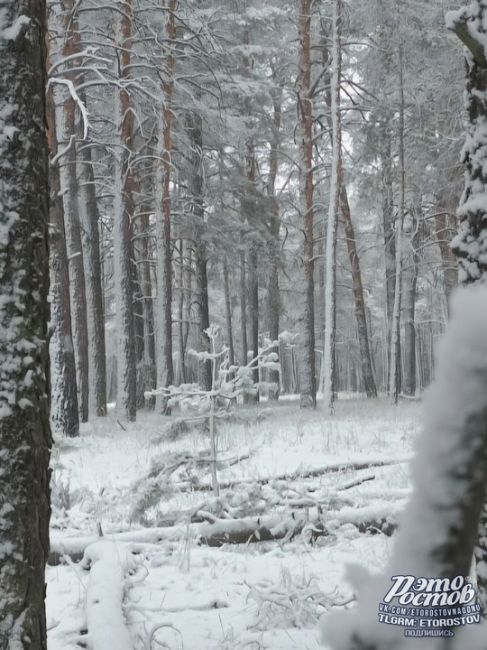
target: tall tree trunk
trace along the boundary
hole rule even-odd
[[[344,223],[345,234],[348,254],[351,266],[355,313],[359,341],[362,378],[367,397],[377,397],[377,389],[375,380],[373,370],[367,323],[366,308],[364,296],[360,263],[357,251],[355,233],[351,215],[347,192],[345,184],[342,184],[340,191],[340,208]]]
[[[0,326],[2,333],[0,340],[0,455],[1,461],[0,482],[1,506],[0,545],[0,579],[1,589],[0,624],[0,649],[17,649],[47,650],[45,606],[45,567],[49,550],[49,462],[51,439],[49,421],[48,336],[47,325],[49,318],[48,297],[49,273],[47,231],[49,215],[48,160],[45,129],[46,4],[41,0],[4,0],[1,7],[2,27],[0,38],[0,194]]]
[[[177,0],[168,0],[167,7],[169,11],[166,17],[165,35],[169,44],[162,84],[163,105],[161,109],[161,126],[159,136],[159,144],[160,150],[157,167],[156,182],[156,250],[157,300],[156,335],[157,379],[158,389],[171,386],[174,380],[172,323],[172,288],[173,284],[172,271],[171,210],[170,182],[171,176],[172,136],[172,104],[174,89],[174,77],[175,59],[173,51],[176,35],[175,12]],[[160,411],[167,412],[167,400],[160,400]]]
[[[133,131],[133,114],[130,109],[130,97],[127,90],[117,88],[115,98],[115,114],[117,122],[116,126],[119,140],[119,145],[115,154],[115,184],[113,237],[114,275],[117,333],[117,410],[131,422],[136,419],[136,375],[135,336],[133,312],[133,303],[131,221],[131,193],[129,169],[131,164],[130,155]],[[117,17],[117,42],[121,49],[120,57],[122,81],[127,81],[130,76],[132,20],[132,0],[126,0],[123,13]]]
[[[400,339],[401,327],[402,273],[403,263],[402,259],[403,251],[403,226],[405,211],[405,186],[404,119],[405,106],[404,93],[403,64],[403,47],[400,43],[398,56],[399,76],[399,93],[400,97],[399,116],[399,167],[400,177],[399,210],[396,226],[396,262],[395,285],[390,351],[389,392],[392,401],[397,404],[401,386],[401,375],[400,360],[401,348]]]
[[[105,327],[100,251],[99,220],[91,147],[91,143],[88,141],[79,143],[77,153],[79,199],[78,204],[81,227],[83,252],[84,272],[86,287],[88,350],[89,379],[90,383],[89,394],[89,412],[100,416],[106,416],[107,410]]]
[[[189,138],[191,150],[189,154],[190,160],[190,172],[188,180],[188,187],[191,199],[191,210],[193,217],[193,228],[195,235],[194,246],[196,274],[196,293],[195,300],[198,313],[197,319],[198,323],[199,350],[209,352],[209,339],[206,331],[210,325],[208,293],[207,256],[207,248],[204,231],[205,229],[203,199],[203,145],[202,122],[201,116],[192,110],[186,117],[186,127]],[[207,391],[211,390],[212,380],[212,365],[210,360],[199,361],[199,383],[203,390]]]
[[[226,332],[227,343],[229,350],[229,366],[235,366],[235,356],[233,336],[232,313],[231,301],[230,286],[228,263],[225,256],[223,263],[223,276],[224,286],[225,308]]]
[[[55,124],[60,128],[59,141],[65,152],[60,161],[60,181],[64,215],[66,242],[69,269],[72,328],[72,334],[75,354],[78,396],[78,405],[81,422],[87,422],[88,416],[89,383],[88,368],[88,339],[85,282],[81,232],[78,208],[78,188],[76,170],[76,154],[75,137],[76,133],[75,112],[75,104],[73,98],[65,99],[64,106],[57,106],[56,110],[58,117]],[[71,48],[66,47],[62,50],[64,57],[72,53]]]
[[[278,171],[279,157],[280,132],[282,121],[282,87],[278,87],[273,90],[272,96],[273,102],[273,123],[274,131],[270,149],[269,166],[269,176],[267,189],[271,204],[269,251],[268,311],[269,316],[269,338],[276,343],[275,353],[279,355],[280,305],[279,274],[280,252],[280,226],[279,201],[276,195],[275,186]],[[269,374],[269,380],[272,386],[269,392],[269,399],[278,401],[280,388],[280,374],[278,369],[272,369]],[[276,74],[273,70],[273,80],[275,81]]]
[[[342,177],[339,197],[340,211],[343,218],[347,248],[351,268],[355,313],[360,348],[362,379],[367,397],[377,397],[377,389],[373,371],[372,358],[369,341],[365,303],[360,262],[358,255],[354,228],[352,220],[346,185]],[[325,94],[325,100],[328,109],[327,120],[331,134],[333,134],[332,105],[331,87]],[[324,34],[323,45],[323,64],[327,64],[329,57],[326,37]]]
[[[396,248],[394,226],[393,172],[392,167],[392,139],[390,119],[387,118],[381,128],[380,151],[382,209],[382,219],[384,242],[384,255],[386,286],[386,332],[387,354],[387,368],[385,373],[387,390],[389,390],[389,379],[392,324],[392,318],[394,307],[396,260]]]
[[[303,355],[302,364],[301,407],[316,407],[315,329],[314,282],[314,196],[313,173],[313,103],[311,95],[311,18],[312,0],[300,0],[299,9],[299,87],[298,98],[300,118],[299,138],[300,142],[300,190],[301,216],[303,220],[304,240],[303,257],[304,289],[303,296],[304,302],[302,311],[303,319],[302,347]]]
[[[178,384],[186,383],[185,360],[185,327],[184,316],[185,294],[185,283],[184,260],[184,256],[185,248],[184,239],[180,238],[178,246],[178,287],[177,310],[178,334],[178,341],[179,373],[177,380]]]
[[[81,238],[80,218],[78,208],[78,189],[76,162],[76,107],[74,99],[70,96],[56,110],[59,114],[55,124],[59,128],[58,140],[65,152],[59,164],[61,193],[63,200],[66,242],[69,270],[72,331],[76,365],[79,413],[81,422],[87,422],[89,414],[89,373],[87,311],[83,253]],[[73,0],[66,0],[63,4],[62,20],[60,26],[64,31],[62,48],[60,53],[62,57],[72,57],[79,52],[79,40],[77,28],[77,17],[73,13]],[[67,67],[78,64],[74,58]]]
[[[421,211],[421,196],[416,204],[412,208],[412,229],[405,266],[403,272],[403,287],[404,337],[403,394],[410,396],[414,396],[416,392],[416,335],[415,308],[419,260],[418,251],[420,243],[421,223],[422,216]]]
[[[341,189],[343,184],[341,119],[340,108],[342,8],[341,0],[334,0],[333,8],[332,47],[331,104],[332,134],[332,164],[329,205],[326,233],[326,269],[325,292],[325,331],[324,354],[324,399],[325,407],[331,415],[334,411],[335,389],[335,348],[336,326],[336,271],[337,223],[340,204]]]
[[[152,291],[151,268],[152,257],[150,243],[150,234],[149,205],[144,205],[142,211],[140,218],[140,238],[139,242],[140,250],[139,254],[140,258],[140,280],[142,296],[144,332],[144,379],[145,391],[149,391],[156,388],[156,365],[155,344],[153,300]]]
[[[242,347],[241,350],[242,354],[241,365],[245,366],[248,361],[248,348],[247,325],[247,291],[246,268],[246,258],[245,253],[243,250],[240,254],[240,301],[241,323],[241,343]]]
[[[244,159],[245,171],[245,180],[242,201],[242,215],[245,223],[249,226],[250,234],[248,249],[248,264],[247,268],[248,286],[248,302],[250,321],[250,333],[251,355],[253,361],[259,356],[259,256],[258,252],[259,244],[259,225],[257,221],[256,189],[256,174],[257,164],[255,152],[255,144],[253,135],[249,135],[245,143]],[[256,362],[252,368],[252,380],[257,389],[245,395],[247,401],[258,402],[260,398],[259,391],[259,366]],[[244,75],[250,78],[252,61],[247,48],[244,57]],[[250,31],[246,28],[243,39],[244,45],[248,47],[250,43]],[[246,104],[246,114],[251,115],[251,107],[247,99]]]
[[[446,302],[449,310],[451,296],[458,283],[458,264],[456,256],[451,247],[452,235],[456,229],[456,225],[451,225],[451,221],[455,221],[455,216],[456,207],[453,203],[453,197],[449,196],[440,196],[435,207],[435,233],[441,257],[442,265],[443,283]]]
[[[136,370],[136,405],[138,410],[145,407],[145,380],[144,351],[145,337],[144,318],[143,295],[139,275],[139,265],[140,259],[135,241],[137,237],[137,230],[135,226],[135,219],[131,224],[131,272],[133,307],[134,331],[135,348]],[[135,206],[132,202],[132,214],[135,214]]]
[[[51,418],[55,430],[69,437],[79,436],[79,416],[75,358],[71,327],[71,312],[69,288],[69,274],[66,247],[63,210],[58,163],[53,163],[50,168],[49,178],[50,182],[50,210],[49,217],[51,289],[50,296],[52,337],[51,342]],[[55,118],[56,114],[52,87],[48,90],[46,109],[50,154],[53,159],[57,153],[57,143]]]
[[[250,324],[252,355],[253,361],[258,357],[259,351],[259,294],[258,271],[258,262],[259,260],[256,242],[252,242],[249,254],[249,298]],[[250,401],[258,402],[260,398],[260,392],[258,387],[260,379],[259,372],[259,363],[254,363],[252,373],[253,382],[257,388],[250,396]]]

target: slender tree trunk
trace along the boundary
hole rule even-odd
[[[303,219],[304,240],[303,257],[304,289],[303,295],[304,303],[302,311],[303,323],[302,350],[303,350],[301,393],[301,407],[316,407],[315,329],[314,282],[314,196],[313,173],[313,103],[311,95],[311,18],[312,0],[300,0],[299,9],[299,91],[298,97],[300,118],[300,189],[301,215]]]
[[[77,157],[79,197],[78,205],[80,218],[83,250],[84,272],[86,287],[88,350],[89,378],[90,382],[89,395],[89,412],[101,416],[107,416],[105,328],[100,252],[99,219],[93,165],[90,141],[85,141],[78,146]]]
[[[62,147],[66,147],[71,141],[71,145],[60,160],[60,181],[63,204],[70,283],[70,292],[73,340],[75,353],[78,395],[78,404],[81,422],[87,422],[88,416],[89,383],[88,368],[88,339],[84,266],[80,223],[78,209],[78,188],[76,172],[75,119],[75,101],[68,97],[64,104],[56,109],[59,114],[57,125],[61,127],[59,141]]]
[[[245,166],[245,183],[242,201],[242,211],[244,220],[251,230],[248,252],[248,265],[247,269],[248,283],[248,302],[250,322],[250,337],[252,360],[257,359],[259,352],[259,247],[258,235],[259,225],[257,219],[256,190],[256,172],[257,164],[255,152],[255,143],[252,135],[245,142],[244,162]],[[258,402],[260,398],[259,389],[259,365],[257,361],[252,370],[252,381],[257,389],[247,395],[247,401]],[[244,57],[244,74],[249,77],[252,65],[250,56],[247,52]],[[250,31],[246,29],[244,35],[244,45],[249,47],[250,39]],[[247,101],[246,114],[251,115],[251,108]]]
[[[133,132],[133,114],[130,109],[130,97],[126,90],[117,88],[115,98],[115,112],[119,142],[119,146],[115,154],[115,184],[113,237],[114,277],[117,329],[117,410],[131,422],[136,419],[136,383],[137,379],[135,347],[135,335],[133,311],[133,303],[131,221],[131,192],[129,171],[131,162],[130,157],[131,143]],[[131,59],[132,9],[132,0],[126,0],[123,14],[117,17],[117,41],[121,48],[121,76],[123,81],[127,81],[130,75],[129,68]]]
[[[448,309],[450,304],[451,295],[458,284],[458,261],[451,247],[452,235],[456,229],[456,225],[451,226],[450,221],[454,220],[454,215],[456,208],[451,199],[440,197],[436,205],[435,220],[435,233],[439,248],[442,262],[443,282],[445,297]]]
[[[185,328],[184,315],[185,293],[185,289],[184,254],[185,250],[184,239],[179,239],[178,252],[179,257],[178,264],[178,299],[177,304],[178,314],[177,318],[178,324],[178,338],[179,374],[178,383],[186,383],[185,360]]]
[[[245,366],[248,362],[248,348],[247,325],[247,292],[246,269],[246,259],[245,252],[242,251],[240,255],[240,301],[241,323],[241,333],[242,355],[241,365]]]
[[[361,358],[362,377],[365,390],[368,397],[377,397],[377,390],[374,376],[367,324],[366,311],[360,263],[358,255],[354,228],[351,215],[347,189],[344,181],[342,180],[339,198],[340,210],[343,217],[347,249],[351,267],[355,312]],[[333,135],[332,104],[332,96],[331,89],[325,93],[325,101],[329,110],[328,117],[328,125]],[[325,66],[329,58],[326,35],[323,40],[323,58]]]
[[[49,216],[51,289],[50,296],[52,337],[51,342],[51,417],[55,431],[70,437],[79,436],[79,416],[75,358],[71,327],[71,311],[69,289],[69,276],[65,237],[63,209],[60,182],[59,168],[56,163],[50,166],[50,212]],[[57,153],[57,144],[53,90],[51,87],[47,95],[46,116],[48,129],[50,156],[55,157]]]
[[[155,346],[154,323],[153,300],[152,291],[151,268],[152,257],[151,248],[149,244],[150,236],[149,205],[143,206],[143,213],[140,218],[140,279],[142,295],[144,330],[144,379],[145,391],[149,391],[156,388],[156,365]]]
[[[0,40],[0,224],[2,235],[0,239],[0,359],[0,450],[1,466],[0,477],[1,511],[0,540],[0,650],[20,649],[46,650],[45,567],[49,551],[49,462],[51,442],[49,415],[48,320],[49,260],[47,247],[49,212],[48,157],[45,128],[46,4],[41,0],[4,0],[1,5],[2,29]]]
[[[168,12],[165,25],[165,32],[169,45],[162,85],[163,105],[161,109],[161,127],[159,137],[160,152],[156,177],[156,252],[157,264],[156,268],[157,282],[157,321],[156,338],[157,372],[157,383],[159,388],[168,387],[174,383],[172,320],[172,288],[173,284],[172,271],[171,209],[170,181],[171,177],[172,135],[172,104],[174,89],[174,78],[175,58],[172,50],[176,37],[175,11],[176,7],[176,0],[168,0]],[[167,412],[166,400],[160,400],[160,410]]]
[[[387,366],[385,374],[387,390],[389,390],[389,379],[392,324],[392,318],[394,307],[396,260],[396,247],[394,227],[393,175],[392,170],[392,141],[390,120],[388,118],[382,127],[380,154],[382,202],[382,218],[384,242],[384,254],[386,285],[386,320]]]
[[[332,50],[331,105],[332,133],[333,148],[332,153],[332,167],[330,189],[329,207],[326,232],[326,272],[325,295],[325,331],[324,354],[324,399],[325,407],[331,415],[334,411],[335,391],[335,362],[336,310],[336,249],[337,223],[343,179],[342,156],[342,143],[340,101],[341,69],[341,41],[342,9],[341,0],[334,0],[333,9]]]
[[[60,93],[57,97],[56,114],[57,140],[61,145],[59,164],[59,171],[64,221],[64,227],[69,268],[72,336],[74,347],[77,378],[78,404],[80,419],[84,423],[88,420],[89,400],[89,383],[87,315],[83,255],[78,207],[78,188],[76,168],[76,107],[74,99],[70,95],[66,98]],[[77,17],[73,10],[72,0],[65,0],[56,11],[54,24],[62,35],[62,39],[57,38],[55,53],[61,57],[72,57],[66,67],[76,66],[79,62],[72,58],[79,50],[78,44]]]
[[[400,97],[399,120],[399,152],[400,186],[399,212],[396,227],[396,268],[394,301],[391,338],[390,355],[389,392],[392,401],[397,404],[401,386],[400,355],[400,325],[402,290],[402,271],[403,263],[402,259],[403,237],[403,226],[405,210],[405,176],[404,135],[404,110],[405,112],[403,73],[403,54],[402,43],[399,47],[399,91]]]
[[[191,149],[190,156],[190,171],[188,183],[192,206],[193,224],[195,235],[194,247],[196,272],[196,304],[198,312],[199,338],[199,350],[209,351],[209,339],[206,331],[210,325],[208,293],[207,256],[207,249],[204,232],[205,228],[203,200],[203,146],[202,121],[201,117],[193,111],[186,115],[186,127],[189,137]],[[204,391],[211,391],[212,379],[212,365],[210,360],[199,361],[199,382]]]
[[[229,350],[229,366],[235,366],[235,356],[233,336],[232,313],[230,290],[230,285],[228,265],[227,259],[224,257],[223,268],[224,294],[225,298],[225,313],[227,336],[227,342]]]
[[[361,270],[360,263],[357,251],[355,233],[351,216],[347,191],[344,183],[340,190],[340,207],[344,222],[345,234],[349,259],[352,273],[352,282],[354,298],[355,315],[359,341],[361,364],[362,379],[367,397],[377,397],[377,389],[373,371],[371,350],[370,349],[367,321]]]
[[[275,353],[279,355],[280,309],[279,271],[280,253],[280,225],[279,203],[275,190],[276,177],[278,172],[280,132],[282,120],[282,86],[273,90],[273,122],[274,132],[271,144],[269,163],[269,177],[267,189],[271,204],[269,255],[268,307],[269,317],[269,338],[276,343]],[[278,369],[272,369],[269,374],[269,380],[272,386],[269,392],[269,399],[278,401],[280,386],[280,374]],[[273,73],[274,81],[276,75]]]
[[[419,260],[418,251],[420,243],[421,221],[421,201],[419,200],[417,205],[413,206],[412,213],[412,232],[409,244],[409,253],[406,258],[406,263],[403,273],[403,290],[404,298],[403,302],[404,322],[404,361],[403,370],[404,374],[403,385],[403,391],[405,395],[414,396],[416,392],[416,335],[415,308]]]
[[[131,227],[131,274],[133,305],[134,335],[135,345],[136,373],[136,405],[138,410],[145,407],[145,367],[144,362],[145,358],[144,351],[145,337],[143,295],[139,275],[139,263],[140,259],[135,240],[137,236],[137,230],[133,221]],[[132,203],[131,215],[135,213],[135,205]]]
[[[259,260],[256,243],[252,242],[249,254],[249,297],[250,323],[252,354],[252,359],[257,359],[259,352],[259,295],[258,272],[258,262]],[[250,395],[250,400],[257,403],[260,399],[258,386],[260,381],[258,361],[253,367],[252,373],[253,377],[253,383],[257,386],[257,390]]]

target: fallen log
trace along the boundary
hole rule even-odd
[[[86,615],[90,648],[94,650],[106,650],[111,647],[121,650],[133,650],[133,646],[129,632],[126,626],[122,608],[125,595],[127,573],[137,567],[134,556],[129,550],[106,540],[102,540],[94,543],[86,548],[81,565],[85,569],[90,570],[86,599]]]
[[[409,462],[411,457],[396,459],[381,459],[362,461],[341,462],[300,471],[289,473],[252,479],[238,480],[240,479],[223,480],[219,481],[219,485],[220,489],[228,489],[240,485],[249,485],[256,484],[265,485],[277,481],[295,481],[299,479],[304,479],[313,478],[331,473],[350,471],[357,471],[374,467],[379,467],[395,465]],[[210,491],[213,489],[211,483],[200,483],[180,482],[175,484],[177,488],[184,491]]]
[[[388,503],[360,508],[347,507],[336,511],[327,511],[323,516],[323,509],[319,506],[297,514],[292,512],[280,513],[258,517],[249,517],[238,519],[219,519],[213,523],[193,524],[170,527],[154,528],[110,534],[105,533],[105,538],[114,543],[132,543],[132,553],[143,552],[148,546],[163,542],[177,542],[187,535],[201,545],[218,546],[225,544],[237,544],[295,538],[309,524],[326,529],[331,521],[334,526],[350,523],[355,525],[360,532],[381,532],[391,536],[397,526],[397,516],[402,509],[404,503]],[[58,565],[66,555],[72,560],[81,557],[85,548],[99,539],[95,537],[67,537],[56,539],[51,539],[51,551],[49,557],[49,565]]]

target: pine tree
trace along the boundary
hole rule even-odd
[[[0,648],[30,648],[34,650],[46,650],[45,585],[45,567],[49,544],[49,461],[51,438],[49,423],[48,347],[47,340],[48,306],[47,299],[49,276],[47,241],[47,228],[49,215],[48,158],[45,125],[46,4],[41,0],[11,0],[2,3],[0,34],[0,217],[2,236],[0,240],[0,327],[2,331],[0,342],[0,435],[2,522],[0,529],[0,574],[1,594],[0,621]]]

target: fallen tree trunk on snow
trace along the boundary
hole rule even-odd
[[[113,647],[119,650],[134,650],[130,635],[126,626],[122,608],[128,572],[136,567],[135,559],[128,549],[109,541],[102,540],[88,546],[84,552],[82,567],[91,570],[87,588],[86,611],[89,644],[92,650],[106,650]]]
[[[220,489],[226,489],[234,487],[238,485],[251,485],[256,483],[262,485],[268,484],[274,481],[294,481],[300,479],[312,478],[331,473],[350,471],[357,471],[374,467],[379,467],[400,464],[409,462],[412,458],[408,457],[400,459],[382,459],[363,461],[357,461],[336,463],[306,470],[259,478],[242,480],[236,479],[218,481]],[[199,483],[192,484],[188,482],[180,482],[175,485],[181,490],[202,491],[210,491],[213,489],[210,483]]]
[[[331,521],[335,525],[354,524],[360,532],[381,532],[391,536],[397,525],[397,516],[403,507],[403,503],[387,503],[363,508],[346,507],[336,511],[328,511],[323,516],[323,509],[319,506],[298,514],[290,512],[279,513],[260,517],[250,517],[238,519],[219,519],[212,523],[196,524],[158,528],[152,528],[106,535],[106,539],[119,544],[124,542],[132,544],[132,552],[144,552],[146,545],[152,545],[164,542],[176,542],[188,535],[199,544],[213,546],[220,546],[224,544],[236,544],[278,540],[286,538],[291,539],[302,532],[305,527],[314,526],[321,535],[328,534],[327,526]],[[85,548],[97,541],[96,537],[70,537],[58,539],[54,537],[51,541],[51,550],[48,564],[57,565],[67,556],[74,561],[82,556]]]

